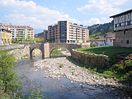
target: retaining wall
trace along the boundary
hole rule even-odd
[[[96,67],[101,68],[108,66],[109,66],[109,60],[108,56],[100,54],[89,53],[85,53],[83,52],[77,51],[73,49],[71,53],[72,58],[73,58],[77,60],[87,66],[92,66]]]

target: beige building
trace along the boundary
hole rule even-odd
[[[48,28],[48,37],[49,41],[53,42],[62,43],[84,43],[88,42],[89,38],[89,31],[86,26],[75,24],[77,23],[72,23],[68,21],[59,21],[58,23],[52,26],[51,24]]]
[[[12,43],[12,35],[11,31],[4,29],[0,29],[0,46],[3,45],[8,45]]]
[[[96,36],[95,40],[91,42],[94,42],[96,47],[97,45],[98,47],[101,46],[113,46],[113,42],[115,41],[115,33],[108,33],[100,36]]]
[[[34,35],[33,28],[29,26],[13,25],[11,24],[0,24],[0,29],[3,29],[10,30],[12,34],[12,39],[15,40],[28,39],[34,39]]]
[[[110,18],[113,18],[114,22],[114,31],[116,34],[115,39],[116,37],[114,44],[114,46],[125,47],[132,47],[132,9],[118,14],[116,15],[111,16]]]

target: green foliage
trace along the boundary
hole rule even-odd
[[[90,32],[90,36],[92,34],[100,33],[102,34],[106,33],[114,31],[113,30],[113,20],[112,22],[103,24],[98,24],[90,26],[88,28]]]
[[[31,93],[30,97],[27,99],[42,99],[42,92],[37,88],[35,88],[30,91]]]
[[[128,54],[132,53],[132,48],[128,48],[114,47],[95,47],[93,48],[87,48],[89,49],[83,48],[78,49],[76,50],[82,51],[88,53],[104,54],[108,56],[110,60],[109,62],[110,62],[111,67],[105,68],[101,68],[101,71],[103,72],[98,71],[99,70],[95,67],[93,68],[97,71],[95,72],[101,73],[103,76],[112,77],[113,77],[119,80],[120,81],[126,82],[132,84],[132,60],[120,60],[120,63],[118,59],[118,64],[116,59],[117,57],[117,55],[124,54],[128,55],[129,56]]]
[[[111,70],[107,70],[102,73],[108,76],[111,77],[115,76],[114,75],[113,72]]]
[[[126,74],[126,80],[132,83],[132,70],[130,71]]]
[[[122,81],[127,81],[132,82],[132,60],[127,60],[121,63],[116,64],[112,66],[112,70],[115,74],[116,77]]]
[[[95,37],[101,35],[101,32],[98,32],[90,35],[90,40],[95,40]]]
[[[36,43],[40,43],[44,42],[44,38],[36,37],[35,36],[35,41]]]
[[[64,55],[60,52],[62,51],[60,50],[56,48],[52,50],[50,56],[53,57],[58,57]]]
[[[12,39],[12,43],[27,44],[28,43],[34,43],[34,39],[30,38],[24,39],[26,38],[19,38],[21,39],[16,38],[14,39]]]
[[[6,51],[0,51],[0,91],[2,91],[4,93],[10,93],[17,92],[19,90],[20,86],[20,84],[15,73],[13,72],[13,68],[15,65],[15,58]]]

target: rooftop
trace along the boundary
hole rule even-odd
[[[112,18],[125,14],[132,12],[132,9],[125,11],[121,13],[111,16],[109,17]]]

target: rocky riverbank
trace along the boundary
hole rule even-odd
[[[65,57],[60,57],[62,58],[56,58],[46,59],[34,62],[34,66],[38,68],[37,70],[36,68],[36,72],[38,69],[42,69],[48,76],[52,78],[56,78],[59,79],[61,77],[66,77],[72,81],[70,82],[75,81],[77,81],[82,83],[86,83],[92,85],[112,85],[114,86],[119,85],[118,82],[111,78],[106,78],[102,76],[100,76],[96,74],[91,73],[91,72],[84,68],[80,67],[79,66],[74,64],[71,62]]]

